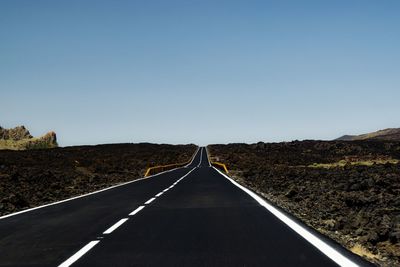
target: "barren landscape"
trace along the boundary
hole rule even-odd
[[[213,160],[221,162],[226,164],[232,177],[262,195],[267,199],[291,213],[318,231],[329,236],[354,252],[381,266],[398,266],[400,262],[400,163],[400,142],[392,141],[293,141],[295,142],[273,143],[214,145],[208,147]]]
[[[0,216],[10,213],[94,191],[113,185],[143,177],[147,168],[153,166],[188,161],[196,150],[196,145],[165,145],[143,143],[139,144],[117,144],[90,146],[82,146],[21,151],[14,151],[6,150],[0,151]]]
[[[400,1],[353,0],[329,1],[268,0],[248,1],[125,0],[79,1],[58,0],[20,1],[2,0],[0,7],[0,267],[45,266],[74,267],[144,266],[293,267],[400,267],[400,17]]]

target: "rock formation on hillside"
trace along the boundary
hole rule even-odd
[[[18,126],[11,129],[7,129],[0,127],[0,149],[22,150],[31,149],[52,148],[58,146],[55,132],[50,132],[40,137],[34,138],[24,126]]]
[[[0,126],[0,139],[9,140],[20,141],[18,140],[33,138],[33,137],[29,132],[24,126],[18,126],[14,128],[10,129],[5,129]]]

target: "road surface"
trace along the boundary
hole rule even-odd
[[[352,264],[361,266],[367,263],[327,240],[323,240],[316,245],[297,232],[295,226],[290,227],[251,196],[236,185],[210,165],[205,148],[200,148],[188,166],[167,172],[91,195],[0,219],[0,266],[192,266],[335,266]],[[328,250],[332,248],[338,254],[331,254]]]

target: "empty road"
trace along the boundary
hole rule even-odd
[[[246,192],[210,165],[205,148],[200,148],[188,166],[143,179],[87,196],[0,219],[0,266],[176,266],[362,266],[368,264],[330,241],[311,234],[295,223],[287,222],[266,208],[263,201]]]

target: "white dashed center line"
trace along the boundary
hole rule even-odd
[[[154,201],[156,199],[154,197],[150,199],[143,204],[147,205]]]
[[[128,220],[128,218],[125,218],[120,220],[104,232],[102,233],[105,234],[109,234],[111,233],[120,226]]]
[[[99,240],[92,241],[90,242],[73,255],[65,261],[58,266],[59,267],[67,267],[71,265],[75,262],[91,249],[100,242],[100,240],[104,238],[104,237],[101,236],[96,238],[99,239]],[[157,197],[161,196],[164,193],[171,189],[179,182],[187,176],[193,171],[197,168],[194,168],[191,170],[182,177],[176,181],[170,186],[147,201],[141,206],[140,206],[130,213],[129,216],[131,216],[135,215],[143,209],[146,207],[144,205],[147,205],[154,201]],[[103,234],[106,235],[111,233],[119,227],[129,219],[130,218],[123,218],[116,223],[105,231]],[[194,158],[195,157],[193,157],[192,162]],[[202,149],[201,152],[202,154]],[[200,160],[201,162],[201,157]]]
[[[146,206],[139,206],[139,207],[130,213],[129,215],[132,216],[136,214],[144,208]]]
[[[95,241],[91,241],[68,259],[58,266],[59,267],[67,267],[71,265],[80,258],[91,249],[101,241],[97,240]]]

